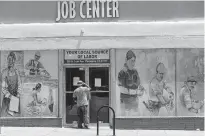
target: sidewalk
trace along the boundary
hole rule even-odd
[[[36,128],[38,127],[33,128],[23,127],[25,128],[15,127],[2,127],[2,132],[0,135],[1,136],[83,136],[96,136],[96,127],[91,127],[91,128],[87,130],[85,129],[65,128]],[[204,131],[188,131],[168,130],[122,130],[116,129],[116,136],[150,136],[148,135],[155,136],[204,136]],[[101,127],[100,130],[99,136],[112,136],[112,129],[111,129],[107,127]]]

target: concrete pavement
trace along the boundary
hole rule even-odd
[[[91,128],[87,130],[85,129],[65,128],[36,128],[38,127],[33,128],[23,127],[25,128],[17,127],[2,127],[2,132],[0,135],[1,136],[83,136],[96,136],[96,127],[94,127],[92,126]],[[116,136],[150,136],[148,135],[155,136],[204,136],[204,131],[190,131],[162,130],[122,130],[116,129]],[[108,127],[101,127],[100,130],[100,135],[98,136],[112,136],[112,129],[111,129]]]

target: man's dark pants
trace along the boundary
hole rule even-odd
[[[82,123],[84,123],[84,126],[87,127],[88,127],[89,121],[88,110],[88,106],[86,105],[82,106],[79,106],[77,112],[79,118],[78,121],[78,127],[81,128],[82,128]]]

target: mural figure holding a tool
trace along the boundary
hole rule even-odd
[[[131,111],[138,112],[139,100],[139,96],[141,96],[143,95],[145,90],[143,86],[141,86],[140,82],[140,78],[137,69],[133,68],[135,67],[136,56],[132,50],[129,50],[126,55],[126,61],[123,68],[118,74],[118,85],[120,89],[120,94],[121,104],[123,104],[125,109],[126,114],[134,113]]]
[[[190,78],[189,76],[185,82],[184,81],[184,86],[182,88],[180,92],[180,99],[181,103],[183,106],[184,107],[190,112],[195,113],[200,113],[200,111],[204,106],[204,102],[203,100],[199,101],[198,99],[197,101],[195,88],[197,84],[197,81],[194,76],[190,76]]]
[[[156,76],[152,79],[150,83],[149,98],[148,102],[143,102],[147,108],[151,113],[154,116],[158,116],[160,111],[162,108],[166,108],[167,112],[171,112],[173,110],[174,106],[174,94],[169,86],[168,87],[164,79],[164,78],[166,71],[166,69],[163,63],[158,63],[157,67],[156,68]]]
[[[18,113],[20,113],[19,103],[21,87],[21,81],[20,76],[18,71],[15,67],[16,55],[14,52],[10,52],[8,56],[7,55],[7,60],[8,66],[2,72],[2,90],[3,96],[2,107],[1,114],[3,117],[6,116],[18,116]]]
[[[41,57],[41,55],[39,51],[38,50],[35,54],[34,59],[32,59],[25,65],[25,69],[28,70],[29,70],[29,75],[39,75],[43,76],[50,77],[50,75],[45,69],[42,63],[39,61]]]

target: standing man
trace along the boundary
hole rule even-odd
[[[77,99],[77,106],[78,108],[77,113],[79,118],[78,123],[78,128],[83,128],[82,123],[84,123],[84,127],[87,129],[89,128],[88,125],[89,125],[89,121],[88,108],[89,100],[91,99],[90,90],[91,88],[83,82],[82,81],[78,81],[77,84],[79,86],[78,88],[74,90],[73,97],[75,99]]]
[[[7,68],[5,68],[2,72],[2,87],[3,99],[2,103],[1,116],[5,117],[14,116],[18,116],[20,112],[20,110],[19,105],[18,108],[18,112],[16,111],[11,111],[9,108],[12,97],[17,97],[19,100],[20,96],[21,86],[21,81],[20,76],[18,71],[15,67],[16,56],[14,52],[10,52],[7,58],[7,62],[8,64]],[[16,104],[18,105],[20,104]]]
[[[166,73],[166,69],[163,63],[158,63],[157,67],[156,68],[156,73],[155,77],[151,80],[150,85],[149,95],[150,97],[149,105],[151,109],[153,109],[152,113],[154,116],[158,116],[159,114],[159,112],[162,107],[165,108],[166,108],[167,112],[168,112],[173,109],[173,102],[174,94],[171,90],[171,89],[166,83],[164,77]],[[165,115],[166,117],[166,114]]]
[[[125,114],[129,114],[130,115],[139,111],[139,99],[138,97],[143,95],[144,93],[144,89],[140,84],[140,78],[137,69],[135,68],[136,56],[132,50],[129,50],[126,54],[126,60],[124,65],[122,69],[118,74],[118,85],[120,89],[120,94],[121,104],[125,106],[123,107],[126,109],[121,109],[121,111],[125,111]]]
[[[196,96],[195,87],[197,83],[197,82],[194,76],[191,76],[187,78],[187,81],[185,81],[184,85],[181,90],[180,93],[180,98],[181,104],[182,104],[184,108],[186,108],[188,112],[195,113],[196,113],[196,114],[200,112],[200,109],[202,109],[204,105],[204,101],[201,101],[197,100]]]

